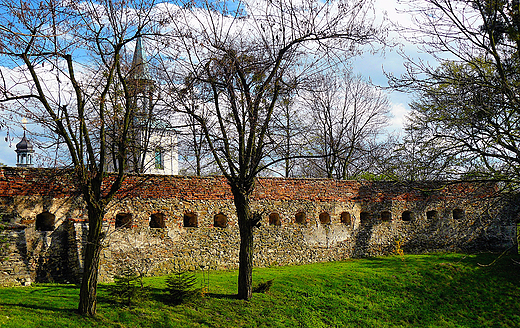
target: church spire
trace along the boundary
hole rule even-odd
[[[133,80],[137,80],[152,81],[149,73],[147,61],[141,37],[138,37],[136,41],[136,45],[133,57],[130,75]]]

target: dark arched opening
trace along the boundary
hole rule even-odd
[[[214,227],[222,228],[226,228],[228,226],[228,222],[227,217],[225,214],[221,213],[214,215]]]
[[[331,222],[330,216],[328,212],[322,212],[319,216],[320,223],[323,224],[330,224]]]
[[[389,211],[382,211],[380,215],[381,221],[386,222],[387,222],[391,221],[392,217],[391,212]]]
[[[413,220],[414,218],[414,213],[410,211],[404,211],[402,214],[402,221],[408,222]]]
[[[280,226],[281,226],[281,219],[279,214],[275,212],[274,212],[269,215],[269,225]]]
[[[426,216],[427,216],[427,220],[433,221],[438,219],[438,212],[435,210],[430,210],[432,211],[427,211]]]
[[[163,213],[155,213],[150,216],[150,222],[149,224],[150,228],[165,228],[165,221],[164,217],[165,217]]]
[[[185,213],[184,216],[183,223],[184,227],[198,227],[198,215],[192,212],[188,212],[190,213]]]
[[[342,223],[346,225],[350,225],[351,223],[351,214],[348,212],[342,212],[340,216],[341,222]]]
[[[453,212],[453,219],[456,220],[461,220],[465,218],[465,213],[463,209],[454,209]]]
[[[55,215],[51,214],[51,213],[46,211],[41,213],[36,216],[36,230],[45,231],[52,231],[54,230],[55,220]]]
[[[298,212],[295,216],[295,223],[300,224],[305,224],[306,222],[306,214],[303,212]]]
[[[115,228],[131,228],[133,222],[132,214],[128,213],[119,213],[116,215],[115,222]]]

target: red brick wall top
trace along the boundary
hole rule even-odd
[[[429,182],[408,184],[393,182],[384,182],[350,181],[323,179],[295,179],[273,178],[258,178],[252,199],[328,201],[372,201],[403,200],[410,201],[424,199],[475,197],[485,197],[495,194],[497,189],[495,184]],[[117,197],[164,198],[178,198],[184,200],[199,200],[232,199],[232,194],[225,178],[221,176],[209,177],[163,176],[157,175],[127,175]],[[79,190],[73,179],[72,171],[60,169],[36,169],[4,167],[0,169],[0,197],[37,195],[58,198],[74,195],[79,195]],[[107,188],[114,177],[109,176],[106,181]]]

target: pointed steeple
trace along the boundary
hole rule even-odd
[[[147,61],[144,48],[143,46],[141,37],[137,37],[135,50],[133,56],[132,65],[130,75],[133,80],[139,80],[152,81],[149,73]]]

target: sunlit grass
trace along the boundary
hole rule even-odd
[[[274,279],[274,284],[267,294],[254,294],[252,301],[235,300],[237,272],[204,272],[205,280],[209,279],[207,296],[187,304],[173,306],[167,303],[165,277],[147,278],[146,283],[152,289],[148,300],[130,308],[121,307],[108,299],[106,285],[100,285],[99,293],[98,315],[95,319],[85,318],[76,314],[78,287],[71,285],[42,285],[26,288],[0,288],[0,327],[369,327],[520,327],[520,267],[513,262],[518,256],[506,256],[490,267],[478,266],[493,262],[497,255],[490,254],[468,255],[456,254],[439,254],[362,259],[298,266],[264,268],[254,269],[254,283]],[[198,281],[203,281],[203,273],[197,272]]]

